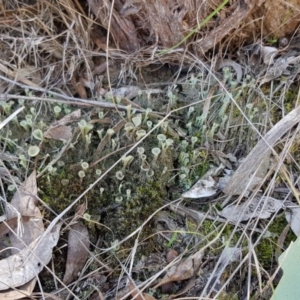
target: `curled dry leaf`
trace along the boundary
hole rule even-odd
[[[216,193],[218,189],[218,185],[216,181],[210,176],[206,179],[202,179],[198,180],[196,184],[189,190],[182,194],[182,197],[185,198],[202,198],[209,197],[215,194],[217,194]]]
[[[273,64],[275,56],[278,54],[278,49],[274,47],[266,46],[262,46],[261,48],[261,52],[263,60],[263,62],[267,65]]]
[[[60,234],[60,230],[62,223],[58,223],[52,230],[48,235],[42,235],[36,239],[28,246],[16,254],[12,255],[6,259],[0,260],[0,290],[6,290],[6,289],[20,286],[28,282],[32,279],[36,277],[49,262],[52,256],[52,251],[53,247],[57,244]]]
[[[85,89],[85,83],[80,80],[77,79],[75,75],[71,77],[71,83],[76,92],[78,93],[80,98],[83,99],[87,99],[88,97],[87,98],[87,93]]]
[[[217,167],[213,167],[208,170],[205,175],[203,175],[201,179],[197,181],[191,189],[182,194],[183,199],[184,198],[202,198],[209,197],[215,194],[216,194],[219,189],[219,185],[213,178],[213,176],[217,176],[224,170],[224,166],[222,163]]]
[[[114,61],[110,60],[108,62],[106,61],[98,65],[93,68],[92,73],[94,75],[101,75],[106,72],[108,67],[113,66],[113,62]]]
[[[68,251],[67,258],[66,269],[63,281],[66,285],[74,281],[78,277],[78,273],[82,270],[85,264],[89,254],[89,247],[90,243],[89,238],[88,231],[85,226],[81,223],[77,223],[72,225],[70,229],[68,240]]]
[[[234,223],[237,223],[242,221],[246,221],[252,218],[266,219],[273,213],[283,208],[283,202],[274,198],[270,197],[262,196],[264,197],[255,197],[248,200],[242,204],[238,205],[231,205],[224,208],[219,214]]]
[[[41,73],[40,73],[39,69],[34,66],[28,65],[23,68],[18,68],[17,73],[16,80],[28,79],[31,80],[32,83],[39,85],[42,83]]]

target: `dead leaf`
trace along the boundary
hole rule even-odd
[[[21,260],[22,265],[20,269],[14,269],[12,262],[18,264],[17,260],[20,259],[20,253],[24,252],[23,259],[24,264],[29,257],[27,261],[31,264],[30,256],[32,249],[24,247],[27,245],[31,245],[44,232],[44,227],[41,214],[36,204],[37,185],[36,184],[36,172],[34,171],[19,188],[10,203],[6,206],[8,222],[7,222],[12,229],[17,227],[14,234],[10,231],[10,240],[11,244],[14,249],[11,253],[18,253],[0,261],[0,279],[0,283],[6,283],[15,288],[19,286],[19,290],[7,291],[1,294],[2,298],[9,299],[19,299],[31,294],[35,286],[36,280],[37,270],[34,270],[34,276],[24,276],[24,272],[27,272],[27,269]],[[9,276],[12,276],[12,273],[15,280],[11,281]],[[4,284],[4,288],[5,290],[9,288],[8,286]],[[17,285],[11,285],[14,281]],[[19,219],[19,223],[15,221]],[[34,250],[33,254],[37,252]],[[31,265],[28,266],[32,269]],[[5,267],[10,267],[6,269]]]
[[[202,198],[209,197],[215,194],[219,188],[219,184],[213,179],[213,176],[217,176],[224,170],[224,166],[221,162],[220,166],[211,168],[203,175],[201,179],[197,181],[191,189],[182,194],[183,199],[184,198]]]
[[[52,257],[52,251],[53,247],[57,244],[60,234],[60,230],[62,223],[58,223],[52,230],[48,235],[41,235],[36,239],[28,246],[23,249],[16,254],[12,255],[6,259],[0,260],[0,290],[6,290],[6,289],[20,286],[28,282],[37,276],[41,272],[45,265],[47,265]]]
[[[77,279],[79,274],[82,270],[84,266],[89,255],[89,247],[90,243],[89,238],[88,231],[85,226],[81,223],[75,223],[77,224],[71,225],[68,240],[68,250],[66,268],[65,274],[63,280],[63,282],[67,285]]]
[[[10,228],[13,229],[20,225],[19,224],[20,220],[22,223],[22,224],[29,221],[30,220],[30,216],[23,216],[22,215],[21,220],[17,217],[15,217],[11,219],[4,221],[0,225],[0,237],[4,236],[4,235],[9,233],[10,232]]]
[[[72,128],[69,126],[65,126],[68,124],[72,122],[77,121],[81,118],[81,111],[82,110],[78,109],[60,119],[60,120],[53,122],[50,126],[44,133],[44,137],[51,139],[62,141],[67,141],[71,139],[72,135]]]
[[[94,75],[101,75],[106,72],[108,67],[113,66],[113,61],[109,60],[108,62],[106,61],[98,65],[93,68],[92,73]]]
[[[219,214],[235,224],[242,221],[246,221],[253,218],[265,219],[269,217],[272,213],[276,212],[282,208],[283,208],[283,202],[274,198],[270,197],[262,196],[264,197],[254,197],[249,199],[242,204],[238,205],[231,205],[224,208]]]
[[[275,56],[278,54],[278,49],[274,47],[266,46],[261,46],[261,52],[264,64],[269,65],[273,64]]]
[[[77,121],[81,118],[81,110],[79,109],[77,110],[76,110],[67,115],[66,115],[59,120],[51,124],[51,126],[66,125],[72,122]]]
[[[18,227],[14,232],[9,234],[11,245],[13,246],[12,253],[13,254],[17,253],[27,245],[31,244],[38,237],[44,232],[44,226],[41,213],[37,205],[37,196],[36,173],[34,170],[31,174],[19,188],[16,192],[12,199],[10,204],[7,204],[7,218],[10,219],[17,217],[18,218],[21,216],[27,216],[31,217],[29,221],[22,224],[22,228]]]
[[[148,294],[140,292],[138,290],[132,282],[131,280],[129,286],[129,287],[131,295],[135,300],[156,300],[155,298]]]
[[[77,80],[75,76],[74,75],[71,79],[71,83],[76,92],[78,93],[80,98],[83,99],[87,99],[88,97],[87,98],[87,93],[84,86],[84,83],[79,80],[79,81]]]
[[[34,289],[36,282],[36,277],[29,282],[17,288],[17,289],[0,292],[0,296],[2,299],[9,300],[14,300],[26,298],[24,297],[26,296],[30,297]]]
[[[141,90],[141,88],[137,86],[125,86],[120,88],[114,89],[112,89],[112,94],[110,91],[105,95],[108,97],[114,96],[115,97],[126,98],[131,100],[132,99],[138,96],[138,95]]]
[[[60,126],[56,126],[48,128],[44,134],[44,138],[45,136],[46,138],[60,141],[67,141],[71,139],[72,135],[72,130],[71,126],[59,125]]]
[[[169,282],[186,280],[187,279],[191,278],[198,270],[201,264],[204,253],[203,250],[199,250],[199,251],[195,253],[196,254],[190,256],[185,260],[178,263],[174,265],[168,270],[166,275],[164,277],[154,288],[155,289],[164,284]]]
[[[185,198],[202,198],[209,197],[215,194],[217,194],[216,193],[218,189],[218,185],[216,181],[210,176],[206,179],[202,179],[198,180],[196,184],[189,190],[182,194],[182,197]]]
[[[16,80],[20,80],[21,81],[25,79],[27,79],[31,80],[34,84],[41,85],[42,81],[41,74],[39,70],[34,66],[28,65],[23,68],[18,68],[16,71]]]

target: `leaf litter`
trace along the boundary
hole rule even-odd
[[[251,198],[247,200],[243,203],[238,205],[233,204],[225,207],[222,211],[219,212],[220,215],[235,224],[239,224],[239,222],[246,221],[250,219],[256,218],[261,219],[266,219],[270,217],[272,213],[278,212],[279,210],[283,208],[283,200],[278,200],[274,198],[266,196],[261,197],[257,196]]]
[[[11,246],[10,249],[12,254],[4,259],[0,260],[0,290],[2,291],[11,288],[16,288],[26,284],[33,280],[32,289],[35,284],[36,277],[49,262],[52,257],[53,248],[57,243],[60,236],[60,230],[62,223],[57,224],[47,236],[43,236],[44,228],[41,212],[37,206],[37,196],[36,173],[34,170],[31,175],[26,179],[24,183],[20,185],[10,203],[6,203],[6,214],[8,221],[7,225],[9,224],[14,226],[9,227],[9,234]],[[3,297],[10,297],[10,291],[1,293]],[[19,297],[14,290],[13,297]],[[7,231],[3,230],[4,234]],[[19,295],[22,295],[21,290]]]

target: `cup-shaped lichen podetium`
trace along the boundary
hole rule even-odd
[[[156,164],[158,157],[161,152],[161,149],[157,147],[156,147],[151,150],[151,151],[153,155],[153,159],[152,164]]]
[[[85,176],[85,172],[82,170],[81,169],[78,173],[79,179],[80,177],[80,181],[82,184],[83,179]]]
[[[121,171],[117,171],[115,175],[118,180],[123,180],[124,178],[124,173]]]
[[[130,165],[134,158],[132,155],[128,155],[128,156],[122,158],[123,165],[123,169],[127,168]]]
[[[81,165],[81,169],[82,167],[83,171],[87,171],[88,167],[89,169],[89,164],[86,162],[82,162]]]
[[[43,141],[44,137],[42,130],[38,129],[36,129],[32,132],[32,136],[36,139],[42,141]]]
[[[159,134],[158,133],[157,138],[159,142],[159,147],[163,147],[164,143],[166,140],[166,136],[163,134]]]
[[[40,148],[38,146],[34,145],[35,146],[30,146],[28,149],[28,154],[30,157],[34,157],[37,156],[40,151]]]
[[[137,139],[136,137],[137,142],[138,141],[143,137],[146,135],[146,131],[142,129],[138,130],[136,132]]]
[[[86,137],[91,130],[93,129],[93,125],[89,123],[87,123],[83,118],[82,121],[81,119],[79,123],[78,121],[78,125],[80,129],[83,139],[86,138]]]

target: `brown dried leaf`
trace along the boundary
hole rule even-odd
[[[97,17],[97,22],[106,28],[110,27],[110,32],[112,36],[118,47],[119,47],[130,52],[134,51],[140,48],[140,42],[137,36],[137,31],[134,25],[133,21],[130,16],[126,18],[121,15],[116,8],[116,6],[112,7],[110,2],[101,0],[97,1],[93,0],[89,0],[87,1],[90,11]],[[110,20],[107,16],[111,14],[113,16]]]
[[[56,121],[50,125],[50,127],[44,133],[44,137],[51,139],[63,141],[69,141],[72,136],[72,129],[70,126],[66,126],[67,124],[72,122],[77,121],[81,118],[81,111],[82,110],[78,109],[60,119],[60,120]]]
[[[71,80],[71,83],[76,92],[78,93],[80,98],[83,99],[87,99],[87,93],[83,82],[80,81],[82,80],[77,81],[74,75]]]
[[[16,80],[22,81],[24,79],[29,79],[35,84],[40,85],[42,82],[40,70],[33,66],[28,65],[23,68],[20,68],[16,70]]]
[[[60,230],[62,223],[58,223],[52,230],[48,235],[41,235],[36,239],[28,246],[23,249],[16,254],[12,255],[6,259],[0,260],[0,290],[5,290],[9,288],[17,287],[23,285],[31,280],[36,277],[49,262],[52,256],[52,248],[56,245],[60,235]]]
[[[21,286],[17,289],[0,292],[0,295],[2,299],[9,300],[13,300],[22,299],[26,297],[27,296],[31,296],[32,293],[34,289],[36,282],[36,278],[33,279],[27,283]]]
[[[10,228],[13,229],[19,226],[19,221],[22,221],[22,223],[28,222],[30,220],[30,216],[23,216],[22,215],[21,220],[17,217],[15,217],[11,219],[4,221],[0,225],[0,237],[4,236],[4,235],[9,233],[10,232]]]
[[[69,141],[72,136],[72,129],[70,126],[61,125],[57,126],[48,128],[46,132],[44,133],[44,137],[47,137],[45,138],[61,141]]]
[[[12,199],[10,205],[7,205],[7,218],[10,219],[21,216],[27,216],[31,217],[29,221],[22,224],[22,231],[19,230],[20,226],[13,232],[15,233],[10,232],[10,240],[11,244],[15,249],[12,250],[12,254],[17,253],[27,245],[31,244],[35,240],[44,232],[44,227],[41,213],[37,205],[37,196],[36,173],[34,170],[32,173],[19,188]]]
[[[139,300],[156,300],[155,298],[150,295],[145,293],[139,292],[135,286],[132,282],[133,281],[130,281],[129,290],[130,288],[131,295],[134,299]]]
[[[78,109],[65,116],[59,120],[54,122],[51,126],[54,126],[52,127],[59,125],[66,125],[71,122],[78,121],[81,117],[81,111],[82,110]]]
[[[108,64],[106,60],[105,62],[100,64],[100,65],[95,66],[92,71],[92,74],[95,75],[100,75],[106,72],[108,67],[113,65],[113,61],[109,60],[111,61],[108,61]]]
[[[83,268],[89,255],[89,247],[90,243],[89,238],[88,231],[84,225],[80,223],[75,223],[77,224],[72,225],[70,229],[68,240],[68,249],[66,269],[63,281],[66,285],[72,282],[77,279],[79,273]]]
[[[169,282],[186,280],[187,279],[191,278],[198,270],[201,264],[201,261],[203,257],[203,252],[204,251],[200,250],[193,255],[189,257],[184,261],[182,261],[177,264],[176,264],[169,269],[164,277],[154,288],[155,289],[164,284]]]

